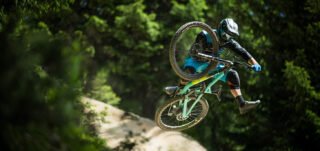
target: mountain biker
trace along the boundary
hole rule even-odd
[[[230,49],[234,52],[239,55],[249,63],[252,67],[255,72],[261,71],[261,67],[257,61],[236,41],[234,39],[235,36],[239,36],[238,26],[233,19],[226,18],[228,19],[224,19],[220,22],[217,30],[214,30],[218,36],[220,41],[218,55],[220,55],[226,48]],[[245,101],[241,93],[240,86],[240,79],[237,71],[230,69],[224,76],[221,80],[225,82],[230,86],[230,90],[233,96],[234,96],[238,103],[240,113],[242,114],[255,107],[260,103],[260,100],[252,101]],[[185,59],[184,70],[189,73],[202,72],[204,68],[208,65],[207,61],[201,58],[194,55],[189,51],[189,56]],[[202,53],[211,54],[212,52],[210,48],[212,48],[212,40],[207,32],[203,30],[203,31],[198,34],[196,38],[195,42],[201,46],[199,48]],[[181,87],[182,86],[186,85],[189,81],[182,79],[181,78],[180,83]],[[215,71],[223,67],[223,64],[217,64]]]

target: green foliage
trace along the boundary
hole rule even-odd
[[[147,14],[142,11],[146,8],[142,3],[142,1],[140,1],[127,5],[119,5],[116,9],[120,11],[120,16],[116,16],[115,21],[114,20],[116,32],[114,32],[114,35],[117,40],[121,41],[126,48],[132,50],[128,50],[127,54],[131,56],[148,57],[152,56],[154,52],[161,48],[161,45],[157,45],[153,46],[151,41],[156,41],[159,34],[159,26],[154,20],[156,16],[155,14]]]
[[[117,6],[117,9],[121,12],[121,16],[116,16],[115,21],[116,27],[121,29],[118,31],[125,31],[127,32],[131,30],[132,32],[134,31],[133,35],[129,35],[126,33],[116,33],[115,37],[119,39],[120,40],[125,39],[129,36],[135,36],[130,40],[137,39],[141,40],[143,39],[147,39],[153,41],[155,41],[157,37],[159,34],[158,30],[159,26],[156,22],[153,22],[156,16],[155,14],[147,14],[143,12],[145,8],[145,7],[142,3],[143,1],[141,0],[134,3],[127,5],[121,5]],[[131,44],[125,42],[125,45],[130,48],[134,46]],[[127,30],[122,30],[124,29],[129,29]]]
[[[288,1],[283,2],[269,1],[237,1],[230,0],[224,1],[212,2],[208,12],[209,20],[213,20],[217,24],[220,19],[226,17],[231,17],[235,19],[239,26],[240,36],[237,40],[243,46],[255,57],[262,66],[262,73],[253,74],[241,69],[236,69],[240,74],[242,92],[246,99],[261,99],[263,104],[256,110],[243,116],[237,116],[238,111],[233,108],[224,108],[228,103],[211,104],[211,111],[206,118],[207,122],[187,132],[202,142],[211,150],[308,150],[319,139],[319,135],[315,134],[319,129],[317,120],[319,116],[319,89],[318,85],[319,81],[317,77],[318,60],[316,52],[319,47],[314,40],[318,39],[313,35],[318,32],[317,21],[313,16],[317,13],[317,8],[308,1],[305,4]],[[223,100],[233,100],[226,87]],[[214,100],[216,99],[208,96],[208,100]],[[244,131],[236,131],[241,129],[245,127]],[[234,104],[229,104],[229,106],[237,106]],[[297,8],[292,14],[293,8]],[[213,140],[213,142],[207,142],[207,140]],[[302,20],[300,16],[304,16]]]
[[[187,4],[181,4],[176,1],[172,1],[173,5],[173,6],[170,12],[177,20],[190,21],[195,20],[200,21],[204,21],[204,11],[208,10],[208,5],[207,7],[206,1],[202,0],[189,0]]]
[[[305,1],[227,0],[165,0],[156,2],[139,0],[132,1],[102,0],[83,0],[79,1],[69,0],[40,1],[36,0],[20,1],[5,0],[0,2],[0,41],[3,52],[0,59],[3,65],[1,77],[1,95],[3,96],[1,104],[1,119],[4,141],[13,150],[101,150],[105,143],[97,138],[94,128],[89,124],[94,114],[83,114],[84,106],[79,102],[82,94],[120,107],[128,111],[152,118],[157,104],[165,99],[161,91],[164,86],[177,85],[178,77],[173,73],[168,60],[168,48],[173,34],[184,23],[195,20],[205,22],[215,28],[222,18],[231,17],[238,23],[241,37],[235,39],[253,55],[262,67],[262,72],[254,74],[243,69],[237,69],[240,75],[243,96],[248,100],[261,99],[262,103],[258,109],[241,117],[228,87],[224,84],[223,102],[218,103],[214,96],[205,96],[211,104],[210,112],[203,123],[185,132],[198,140],[209,150],[318,150],[320,137],[319,131],[320,81],[318,77],[319,61],[319,2],[310,0]]]
[[[89,17],[87,14],[85,16],[88,20],[85,25],[86,26],[89,28],[92,28],[98,31],[99,32],[105,32],[107,29],[107,25],[106,20],[104,20],[100,18],[99,17],[94,15]]]
[[[92,91],[89,92],[88,96],[91,98],[107,103],[111,105],[116,105],[120,102],[120,98],[114,93],[111,87],[112,86],[107,85],[106,82],[108,74],[109,73],[105,70],[100,70],[102,71],[98,72],[92,83]]]
[[[293,62],[286,62],[286,67],[284,71],[284,74],[288,81],[287,88],[295,92],[295,97],[299,97],[306,98],[305,94],[309,95],[315,99],[319,100],[320,98],[320,93],[315,92],[315,88],[312,86],[311,85],[310,75],[308,73],[304,68],[297,66],[294,65]]]
[[[83,58],[81,52],[81,46],[78,41],[74,41],[62,31],[52,36],[44,22],[39,22],[39,28],[31,28],[24,24],[16,24],[15,20],[11,18],[8,23],[4,24],[4,29],[1,34],[1,44],[4,50],[1,56],[3,65],[1,77],[1,95],[3,99],[1,103],[1,128],[3,132],[1,136],[6,148],[10,150],[108,150],[105,147],[105,141],[93,136],[88,135],[83,127],[79,125],[82,114],[80,111],[81,105],[80,99],[82,70],[80,68]]]
[[[306,110],[306,114],[307,116],[312,122],[316,127],[316,133],[319,134],[320,134],[320,118],[317,114],[310,110]]]

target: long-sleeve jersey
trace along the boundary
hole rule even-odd
[[[251,54],[236,41],[232,39],[228,41],[223,41],[221,42],[223,43],[219,44],[219,48],[218,55],[220,55],[226,48],[230,49],[234,52],[242,57],[243,59],[248,60],[252,58]],[[209,35],[206,31],[203,31],[198,34],[196,39],[195,42],[201,44],[204,51],[204,53],[210,53],[209,50],[212,46],[212,41]]]

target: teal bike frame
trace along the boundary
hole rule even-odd
[[[182,99],[179,103],[179,107],[183,107],[182,117],[185,118],[189,115],[194,107],[205,93],[209,94],[213,94],[212,93],[211,87],[219,80],[225,75],[225,72],[218,72],[218,73],[211,75],[206,76],[202,78],[192,81],[189,82],[184,88],[180,90],[179,95],[183,96],[184,94],[185,96],[183,101]],[[189,103],[189,98],[187,94],[191,92],[192,90],[189,88],[191,87],[202,82],[207,80],[211,78],[214,78],[214,80],[208,84],[204,91],[200,88],[201,89],[196,89],[194,93],[197,95],[197,98],[195,102],[193,102],[193,103],[189,109],[187,107],[188,101]]]

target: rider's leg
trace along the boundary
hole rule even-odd
[[[237,101],[240,106],[242,106],[244,103],[245,102],[242,96],[240,88],[240,81],[238,73],[234,70],[230,70],[228,73],[227,77],[226,77],[228,85],[230,86],[230,91],[231,93]]]
[[[185,59],[184,70],[186,72],[190,74],[193,74],[197,72],[202,72],[202,70],[206,69],[209,64],[208,62],[204,62],[198,61],[192,58],[193,57],[189,57]],[[180,85],[183,86],[187,84],[188,84],[189,80],[187,80],[181,79],[180,81]]]
[[[245,101],[242,96],[240,88],[240,80],[238,74],[235,70],[230,70],[226,78],[229,86],[230,86],[231,90],[230,90],[233,96],[234,96],[238,103],[239,107],[240,113],[243,113],[247,111],[252,108],[256,107],[260,102],[259,100],[255,101]]]

